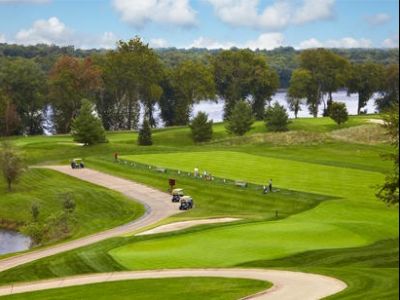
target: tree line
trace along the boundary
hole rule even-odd
[[[250,105],[252,114],[257,121],[265,118],[265,109],[280,86],[280,75],[273,66],[277,62],[267,58],[264,52],[235,49],[211,52],[197,51],[196,55],[166,63],[156,51],[152,49],[138,37],[127,41],[119,41],[115,50],[106,51],[92,50],[86,55],[69,47],[60,48],[64,53],[56,55],[58,48],[33,47],[35,58],[19,57],[25,48],[19,47],[15,55],[4,56],[4,46],[0,45],[0,87],[0,132],[3,136],[19,134],[41,134],[46,128],[45,120],[51,117],[54,125],[53,130],[58,133],[71,133],[73,121],[77,118],[84,99],[92,104],[105,130],[130,130],[139,128],[140,109],[144,108],[145,119],[151,128],[157,126],[154,111],[157,104],[161,111],[160,115],[166,126],[187,125],[190,121],[193,105],[203,100],[213,100],[220,99],[224,101],[224,119],[229,120],[237,103],[245,101]],[[342,88],[359,95],[359,114],[374,93],[380,93],[381,97],[377,102],[378,108],[382,110],[398,102],[398,64],[385,65],[374,62],[352,63],[347,57],[325,49],[313,49],[297,53],[295,58],[297,68],[291,73],[288,94],[289,107],[297,116],[302,104],[306,104],[313,115],[317,116],[321,104],[327,116],[333,102],[332,93]],[[171,57],[171,51],[164,50],[164,57]],[[52,56],[50,60],[43,65],[43,58]],[[289,48],[285,53],[293,53]]]

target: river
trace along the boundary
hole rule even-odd
[[[214,122],[221,122],[223,119],[223,109],[224,105],[223,101],[216,102],[210,101],[204,101],[195,105],[193,111],[193,115],[195,115],[200,111],[206,112],[209,116]],[[358,100],[358,94],[347,95],[347,92],[343,90],[344,91],[339,91],[333,94],[334,101],[338,102],[342,102],[346,104],[347,109],[350,115],[354,115],[357,114]],[[278,91],[272,98],[271,103],[277,102],[287,108],[287,100],[286,102],[287,92],[285,91]],[[369,113],[375,113],[375,98],[379,97],[375,94],[374,98],[369,101],[367,105],[363,110],[365,110]],[[301,110],[297,116],[303,118],[306,117],[312,117],[309,112],[307,107],[303,105]],[[322,116],[323,110],[323,105],[320,105],[320,111],[319,116]],[[294,118],[294,113],[288,110],[290,118]]]

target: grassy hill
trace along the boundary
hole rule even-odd
[[[187,127],[161,129],[154,132],[154,147],[141,147],[136,145],[136,132],[108,133],[109,143],[92,147],[81,147],[74,144],[69,136],[15,138],[14,143],[28,154],[30,163],[66,162],[74,156],[84,157],[89,167],[147,184],[165,191],[168,187],[167,180],[172,176],[176,177],[178,184],[195,198],[196,209],[164,221],[223,216],[234,216],[244,219],[239,223],[201,226],[179,232],[137,237],[120,237],[37,261],[0,274],[0,282],[4,283],[86,273],[138,269],[201,267],[264,267],[314,272],[334,276],[347,282],[349,288],[332,299],[397,299],[399,294],[398,283],[398,207],[388,208],[375,198],[375,186],[383,181],[384,174],[390,171],[390,163],[381,159],[380,155],[390,151],[390,146],[385,143],[379,128],[367,122],[372,116],[352,117],[346,126],[349,131],[343,132],[329,118],[292,120],[291,131],[284,135],[268,133],[262,123],[256,123],[251,132],[240,139],[226,134],[223,123],[214,125],[214,139],[209,143],[194,145]],[[212,182],[200,180],[187,175],[195,167],[211,172],[217,179]],[[279,192],[263,195],[260,189],[271,177]],[[239,179],[251,183],[247,189],[238,188],[230,183]],[[123,160],[120,164],[113,161],[113,152],[118,152]],[[168,173],[158,173],[155,167],[165,167]]]

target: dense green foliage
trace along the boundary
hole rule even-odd
[[[384,68],[382,66],[375,63],[367,62],[369,63],[353,65],[351,68],[349,77],[347,85],[349,88],[348,93],[358,93],[359,97],[358,106],[358,113],[360,113],[362,108],[366,106],[367,103],[374,93],[378,92],[380,89],[384,72]]]
[[[100,120],[94,115],[93,106],[87,99],[83,99],[81,108],[78,115],[72,122],[71,127],[71,131],[74,141],[88,145],[94,145],[94,144],[106,142],[105,131]]]
[[[150,122],[146,119],[145,119],[139,131],[138,138],[138,145],[145,146],[149,146],[153,144],[152,135],[152,131],[150,126]]]
[[[190,127],[193,139],[196,142],[206,142],[211,140],[212,139],[213,131],[213,122],[212,120],[208,121],[208,116],[207,114],[203,112],[199,112],[196,117],[192,120],[189,126]]]
[[[214,69],[214,78],[218,96],[225,101],[224,112],[224,117],[226,120],[230,118],[237,103],[242,100],[251,97],[252,101],[252,111],[258,120],[262,120],[266,103],[270,101],[272,96],[279,86],[279,79],[275,71],[271,69],[264,58],[249,50],[239,50],[235,51],[224,51],[213,57],[212,62]]]
[[[254,122],[253,114],[250,106],[247,102],[243,101],[238,101],[235,105],[228,120],[226,127],[228,132],[235,135],[241,136],[248,132],[251,128]]]
[[[7,183],[7,188],[10,193],[12,189],[12,184],[19,179],[23,172],[25,167],[23,160],[20,154],[8,143],[4,142],[1,146],[0,151],[0,167],[2,174],[4,178]]]
[[[184,61],[172,70],[166,84],[166,88],[171,87],[173,91],[173,95],[165,94],[161,107],[162,111],[161,115],[166,124],[170,125],[188,125],[191,114],[193,104],[206,99],[215,99],[215,85],[212,71],[209,66],[193,61]]]
[[[278,103],[276,102],[273,106],[269,106],[266,111],[265,114],[265,118],[266,126],[269,131],[277,132],[288,131],[289,119],[289,117],[285,108]]]
[[[390,110],[384,118],[385,122],[384,126],[386,129],[387,133],[390,137],[393,148],[393,152],[385,157],[389,159],[393,162],[393,167],[392,171],[386,177],[385,182],[380,188],[377,195],[379,198],[389,205],[398,205],[399,201],[399,106],[397,105]]]
[[[330,107],[329,110],[329,114],[330,118],[334,120],[339,126],[346,122],[347,122],[348,118],[349,118],[347,110],[345,103],[336,102],[332,102]]]
[[[40,68],[39,64],[31,60],[19,58],[12,60],[8,60],[0,59],[0,132],[4,135],[20,134],[24,133],[30,135],[43,133],[43,122],[45,113],[44,110],[46,102],[45,96],[47,83],[45,74]]]

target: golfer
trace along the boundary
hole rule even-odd
[[[196,167],[194,170],[194,176],[197,177],[199,176],[199,169]]]
[[[270,179],[269,182],[269,191],[272,192],[272,179]]]

